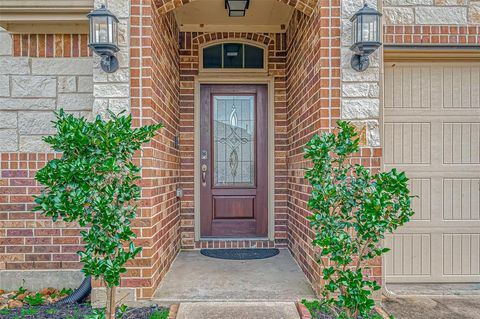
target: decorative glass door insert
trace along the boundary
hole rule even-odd
[[[213,164],[214,186],[255,186],[255,96],[241,95],[215,95],[213,98],[213,143],[214,149]]]

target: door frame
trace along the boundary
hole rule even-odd
[[[274,127],[274,77],[265,75],[253,74],[246,72],[242,74],[227,74],[223,72],[218,74],[212,73],[195,76],[194,85],[194,237],[195,241],[202,241],[200,229],[201,225],[200,198],[200,139],[200,88],[201,84],[262,84],[267,86],[267,108],[268,132],[267,137],[268,151],[268,189],[267,193],[268,219],[268,238],[259,238],[255,237],[251,238],[209,238],[206,240],[231,241],[250,239],[261,240],[263,239],[274,240],[274,228],[275,224],[274,215],[274,184],[275,180],[274,157],[275,148]]]

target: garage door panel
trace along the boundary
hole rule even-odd
[[[431,70],[427,67],[421,67],[419,68],[406,66],[408,67],[393,68],[390,72],[385,72],[385,108],[397,108],[401,109],[422,108],[431,108],[431,91],[432,87],[430,74]]]
[[[480,178],[470,178],[456,179],[446,178],[443,182],[443,216],[444,220],[463,220],[467,221],[474,220],[480,220],[480,212],[479,208],[480,194]]]
[[[428,178],[410,178],[409,183],[409,187],[412,196],[416,196],[412,200],[411,207],[415,213],[411,220],[430,220],[431,212],[431,180]]]
[[[477,151],[474,151],[472,157],[472,149],[478,149],[480,141],[472,139],[472,132],[478,132],[480,129],[480,123],[456,123],[448,122],[443,124],[443,137],[444,163],[449,164],[476,164],[480,163],[480,159],[476,155]]]
[[[452,233],[443,235],[443,274],[446,276],[480,276],[480,271],[479,267],[480,259],[480,255],[479,251],[480,247],[480,234],[465,234]]]
[[[480,281],[480,63],[388,63],[385,70],[384,146],[384,168],[388,170],[394,168],[405,172],[410,179],[409,184],[412,195],[419,196],[412,199],[412,208],[415,212],[412,221],[386,238],[385,244],[393,249],[385,257],[387,282],[465,282]]]
[[[385,122],[384,126],[385,146],[385,164],[425,164],[430,163],[430,133],[430,123],[416,123],[400,122],[402,123]]]
[[[387,265],[386,272],[387,276],[429,276],[431,271],[431,241],[430,234],[414,233],[410,233],[406,234],[398,234],[388,235],[386,239],[386,244],[394,248],[385,255]]]
[[[443,137],[444,163],[449,164],[480,164],[480,158],[479,153],[480,145],[480,139],[476,138],[479,134],[480,130],[480,123],[458,123],[447,122],[443,124]]]

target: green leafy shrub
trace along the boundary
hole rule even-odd
[[[305,158],[310,159],[314,165],[305,174],[312,187],[308,207],[312,213],[309,218],[316,235],[312,244],[321,248],[318,258],[325,283],[322,292],[321,303],[326,306],[339,318],[370,317],[374,306],[372,298],[373,291],[380,289],[379,285],[366,275],[367,261],[380,256],[389,250],[381,246],[385,234],[393,231],[408,221],[413,214],[410,206],[411,198],[408,187],[408,180],[404,173],[394,170],[373,174],[363,166],[350,164],[350,156],[359,151],[359,140],[354,128],[348,122],[338,121],[338,134],[328,133],[314,136],[307,144]]]
[[[36,306],[41,305],[44,303],[44,299],[42,295],[41,294],[37,292],[35,295],[28,295],[25,299],[24,301],[31,306]]]
[[[45,187],[41,194],[36,197],[36,211],[41,211],[54,221],[60,218],[67,222],[75,222],[88,229],[81,232],[85,247],[84,251],[78,252],[85,274],[104,281],[107,287],[107,297],[106,314],[109,319],[114,317],[115,303],[115,287],[120,285],[120,275],[128,270],[123,266],[141,251],[141,247],[135,247],[132,239],[136,236],[131,229],[131,221],[136,215],[137,207],[135,203],[140,197],[140,187],[135,184],[139,179],[138,173],[140,169],[132,161],[135,152],[140,149],[142,144],[148,142],[161,127],[161,124],[146,126],[133,129],[131,125],[131,116],[116,115],[110,112],[110,120],[103,120],[98,116],[92,123],[82,117],[78,118],[60,111],[54,124],[57,134],[43,138],[56,152],[62,152],[61,158],[51,160],[37,173],[36,178]]]

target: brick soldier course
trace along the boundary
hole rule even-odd
[[[0,30],[0,270],[18,271],[62,270],[67,272],[81,268],[76,253],[81,247],[78,225],[61,222],[54,223],[31,210],[33,206],[32,196],[41,190],[34,179],[36,171],[56,156],[41,140],[42,136],[53,133],[51,123],[53,112],[61,108],[90,118],[107,110],[131,112],[136,126],[162,122],[166,127],[136,158],[141,167],[142,198],[138,215],[132,226],[138,237],[136,244],[145,248],[137,259],[128,265],[128,271],[122,279],[121,290],[135,300],[151,298],[180,249],[269,247],[288,248],[316,290],[321,288],[320,272],[311,243],[313,232],[309,226],[307,204],[309,188],[302,175],[309,164],[303,157],[303,147],[313,134],[332,130],[337,119],[351,120],[360,133],[362,149],[352,160],[375,170],[381,169],[382,147],[380,136],[382,65],[382,49],[373,54],[369,69],[358,73],[350,67],[351,24],[349,19],[363,4],[363,0],[277,0],[295,8],[284,33],[228,32],[183,32],[175,21],[174,10],[194,0],[95,0],[95,6],[105,3],[119,19],[120,70],[108,75],[99,68],[99,58],[88,50],[86,33],[12,33]],[[273,79],[274,141],[274,204],[273,239],[212,240],[204,241],[195,238],[194,166],[195,158],[195,79],[199,75],[201,46],[219,41],[245,41],[266,47],[268,58],[267,75]],[[383,12],[383,36],[385,45],[428,44],[454,44],[477,45],[480,40],[480,1],[404,0],[366,1]],[[378,258],[372,262],[371,274],[382,283],[382,262]],[[184,191],[184,198],[176,198],[176,190],[180,186]],[[179,149],[174,144],[178,136],[180,140]]]

